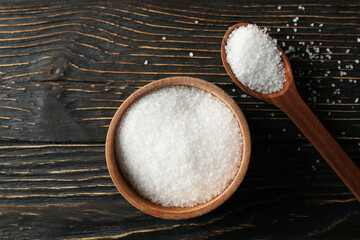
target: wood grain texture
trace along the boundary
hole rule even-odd
[[[271,29],[270,33],[285,45],[284,50],[295,47],[294,52],[288,53],[299,93],[311,109],[359,167],[360,163],[360,103],[356,101],[360,91],[360,65],[355,62],[360,58],[360,5],[358,1],[240,1],[110,1],[16,1],[4,0],[0,5],[0,239],[150,239],[233,239],[276,238],[359,239],[360,205],[325,162],[284,113],[273,106],[244,94],[230,79],[222,66],[220,54],[221,39],[228,27],[238,22],[251,22]],[[156,219],[139,212],[124,200],[113,185],[106,169],[104,145],[107,128],[116,109],[134,91],[145,84],[161,78],[178,75],[197,77],[214,83],[230,94],[243,110],[247,118],[252,136],[252,156],[247,175],[241,186],[225,204],[213,212],[192,220],[172,221]],[[307,50],[319,58],[310,59]],[[294,27],[294,17],[300,18]],[[305,6],[305,10],[298,9],[299,5]]]

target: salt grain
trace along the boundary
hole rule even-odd
[[[237,120],[229,108],[221,101],[209,93],[196,88],[181,86],[173,86],[159,89],[143,97],[132,105],[125,113],[118,128],[115,142],[117,159],[122,172],[132,186],[139,194],[155,203],[170,207],[189,207],[209,201],[224,191],[238,172],[241,160],[242,146],[242,136]]]
[[[244,85],[257,92],[267,94],[276,92],[281,90],[285,81],[285,73],[284,66],[281,60],[281,53],[278,49],[275,41],[268,36],[265,32],[255,25],[250,24],[245,27],[240,27],[233,30],[229,36],[225,47],[227,60],[233,72],[238,80]]]
[[[197,20],[195,20],[194,23],[197,24],[200,22]]]
[[[191,57],[195,56],[194,55],[193,52],[190,52],[189,55]]]
[[[166,40],[166,37],[164,36],[163,35],[162,40]]]
[[[148,65],[148,60],[145,60],[144,63],[144,65]]]

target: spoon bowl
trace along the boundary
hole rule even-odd
[[[286,81],[283,87],[280,91],[273,93],[269,94],[265,94],[259,93],[249,88],[244,85],[237,79],[230,66],[227,60],[225,47],[230,34],[235,29],[242,27],[246,27],[250,23],[239,23],[230,27],[224,36],[222,41],[221,48],[221,56],[224,67],[227,72],[235,83],[244,91],[257,98],[270,102],[275,98],[284,94],[288,89],[290,87],[296,88],[289,60],[282,48],[278,44],[277,46],[282,55],[281,54],[282,61],[284,65],[285,71],[285,77]]]
[[[237,79],[228,63],[225,49],[230,33],[235,29],[241,27],[246,27],[250,23],[238,23],[229,28],[223,39],[221,47],[221,55],[224,67],[234,82],[245,92],[255,97],[266,101],[275,105],[285,112],[288,116],[297,126],[313,145],[341,179],[359,201],[360,201],[360,170],[325,128],[304,102],[298,93],[295,85],[290,63],[285,53],[280,46],[277,46],[282,55],[281,56],[285,71],[285,82],[283,88],[277,92],[269,94],[265,94],[254,91],[245,86]]]

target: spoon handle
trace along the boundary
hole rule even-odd
[[[355,196],[360,202],[360,171],[356,164],[349,157],[312,112],[304,102],[297,92],[296,88],[290,88],[283,96],[273,99],[273,103],[285,112],[289,117],[297,126],[308,139],[327,162]]]

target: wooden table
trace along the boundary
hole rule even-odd
[[[360,204],[288,118],[277,108],[244,94],[231,80],[223,68],[220,55],[220,43],[228,27],[239,22],[251,22],[269,28],[270,32],[288,52],[293,67],[296,83],[300,94],[353,160],[360,165],[360,27],[360,1],[354,1],[235,1],[90,1],[45,1],[41,0],[25,1],[3,0],[0,9],[0,150],[0,239],[111,239],[115,238],[136,239],[277,239],[281,238],[352,239],[360,237]],[[104,145],[107,128],[115,111],[124,100],[138,88],[160,78],[179,75],[198,77],[216,84],[230,94],[243,110],[249,122],[253,143],[251,163],[245,180],[236,193],[223,206],[204,216],[190,220],[176,221],[157,219],[140,212],[125,201],[115,188],[107,171],[104,154]]]

